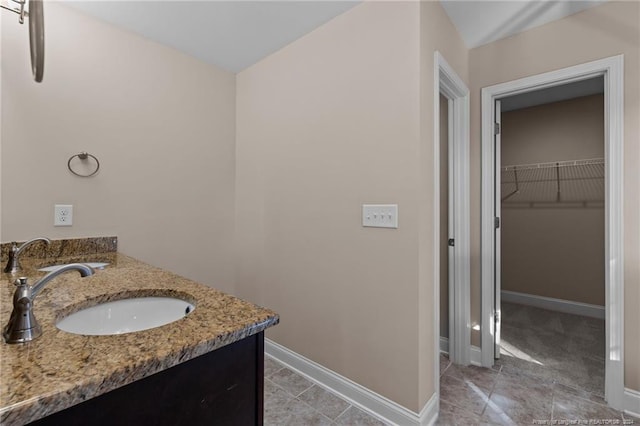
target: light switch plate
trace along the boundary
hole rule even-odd
[[[398,204],[387,204],[383,205],[379,204],[363,204],[362,209],[362,227],[398,228]]]
[[[54,207],[54,226],[72,226],[73,218],[73,205],[62,205],[56,204]]]

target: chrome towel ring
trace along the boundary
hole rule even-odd
[[[70,172],[77,176],[82,177],[90,177],[94,175],[99,171],[100,167],[100,163],[98,159],[93,155],[86,152],[81,152],[74,155],[69,158],[67,165]],[[82,174],[74,171],[71,165],[72,159],[77,158],[83,161],[87,161],[90,156],[94,160],[96,164],[95,169],[93,172],[86,174]]]

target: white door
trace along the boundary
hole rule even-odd
[[[495,125],[494,123],[495,153],[495,205],[494,209],[495,223],[494,241],[495,253],[495,269],[494,274],[495,278],[494,305],[494,335],[495,339],[494,358],[499,360],[500,354],[501,330],[501,196],[501,100],[495,100]]]
[[[448,113],[448,124],[447,160],[448,166],[448,231],[446,236],[441,236],[441,238],[447,238],[448,269],[449,309],[449,343],[450,359],[459,360],[459,349],[456,345],[455,330],[455,302],[456,298],[455,289],[455,239],[454,216],[455,201],[454,184],[455,173],[454,172],[454,131],[455,131],[453,118],[454,114],[453,101],[449,99],[447,103]]]

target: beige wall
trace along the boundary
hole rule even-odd
[[[502,289],[510,291],[604,306],[604,208],[531,208],[523,207],[511,208],[503,207],[502,214]]]
[[[503,201],[501,214],[502,222],[502,289],[524,293],[599,305],[605,305],[604,273],[604,203],[591,203],[581,206],[566,204],[524,206]],[[501,151],[502,166],[569,160],[604,158],[604,96],[599,94],[590,96],[502,113]],[[592,181],[583,181],[578,183],[577,188],[590,188]],[[604,187],[601,179],[599,188],[600,200],[604,200]],[[592,191],[583,191],[585,201],[596,194]],[[567,196],[580,195],[572,191]]]
[[[235,76],[171,49],[95,20],[54,2],[45,4],[47,53],[44,80],[41,84],[34,83],[31,76],[26,26],[19,25],[13,14],[2,13],[2,241],[21,240],[40,235],[55,238],[118,234],[121,251],[178,273],[228,291],[233,291],[233,253],[234,200]],[[67,169],[67,158],[85,149],[102,161],[98,176],[84,179],[73,176]],[[53,203],[69,203],[74,205],[74,223],[72,227],[53,227]]]
[[[502,113],[501,146],[501,160],[502,166],[570,160],[604,158],[604,94],[597,94],[588,96],[521,109]]]
[[[416,302],[418,275],[417,203],[419,120],[419,24],[417,3],[367,2],[359,5],[237,75],[237,223],[238,249],[237,294],[271,307],[281,315],[281,324],[267,333],[271,339],[413,410],[418,411],[418,306]],[[397,203],[399,207],[399,229],[362,228],[360,206],[364,203]]]
[[[270,338],[417,412],[434,393],[434,318],[433,314],[435,233],[433,199],[439,195],[439,188],[434,188],[434,160],[433,115],[433,53],[438,49],[466,82],[467,78],[467,49],[440,5],[435,2],[366,2],[237,75],[237,188],[238,294],[274,308],[282,315],[282,324],[269,333]],[[363,229],[360,224],[361,203],[399,203],[399,230]]]
[[[440,120],[439,124],[440,134],[440,336],[449,338],[449,285],[448,260],[448,204],[449,200],[448,175],[448,99],[440,93]]]
[[[472,194],[472,322],[477,323],[480,319],[480,109],[480,91],[482,87],[619,54],[625,54],[625,86],[624,173],[625,298],[625,387],[640,390],[640,336],[634,324],[640,324],[640,266],[640,195],[640,170],[637,166],[640,156],[639,122],[640,82],[640,35],[639,30],[640,2],[616,2],[612,1],[566,18],[484,46],[472,49],[469,56],[472,97],[471,112],[471,164]],[[473,332],[472,343],[479,346],[479,333]]]

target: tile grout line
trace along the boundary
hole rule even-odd
[[[299,399],[298,397],[294,397],[293,399],[294,399],[310,408],[313,411],[323,417],[327,419],[331,423],[333,423],[333,420],[327,416],[325,415],[314,407],[304,401]]]
[[[337,416],[336,417],[333,421],[334,422],[344,414],[346,413],[346,411],[350,409],[350,408],[354,406],[352,404],[348,404],[347,408],[346,408]]]
[[[281,364],[275,362],[275,361],[273,362],[281,366],[280,367],[280,368],[273,372],[268,375],[264,375],[265,379],[270,377],[279,372],[284,368],[286,367],[282,366],[281,365]]]
[[[314,386],[316,385],[312,383],[309,387],[305,389],[297,395],[293,396],[296,398],[299,398],[303,393],[309,390]]]
[[[443,400],[441,395],[440,400],[441,402],[445,402],[450,405],[466,413],[479,418],[481,417],[481,414],[477,414],[472,410],[470,410],[460,404],[445,399]],[[456,377],[451,375],[449,375],[450,378],[460,382],[465,386],[469,386],[466,383],[464,378],[462,379]],[[483,413],[485,408],[483,405],[483,409],[481,411],[481,413]],[[485,404],[486,406],[486,401]]]
[[[448,362],[447,366],[444,368],[440,374],[440,376],[441,378],[444,374],[449,368],[452,364],[452,363],[447,357]]]
[[[334,420],[333,420],[328,416],[324,414],[306,402],[298,398],[302,395],[302,394],[312,388],[314,384],[300,393],[296,396],[289,392],[281,386],[266,377],[264,378],[273,384],[272,385],[281,390],[289,397],[285,404],[288,405],[295,401],[304,405],[313,412],[329,421],[330,424],[334,424]]]
[[[269,379],[270,382],[276,387],[281,390],[292,399],[297,399],[304,391],[297,395],[295,395],[293,394],[282,386],[272,380]],[[307,390],[306,388],[305,391]]]
[[[484,407],[480,415],[480,417],[482,417],[486,411],[496,386],[497,386],[498,381],[500,378],[500,372],[502,368],[502,365],[500,369],[496,374],[496,376],[488,396]]]
[[[315,386],[312,382],[311,386],[302,391],[298,395],[294,395],[289,392],[281,386],[272,380],[265,376],[265,379],[269,380],[272,384],[283,391],[287,394],[292,396],[291,400],[295,399],[306,405],[319,414],[329,420],[331,424],[336,424],[336,421],[343,415],[351,408],[355,408],[354,406],[334,393],[324,389],[323,390],[327,392],[331,395],[337,398],[346,403],[347,403],[347,407],[334,419],[332,419],[321,412],[300,399],[299,398],[302,394],[306,392]],[[274,372],[269,375],[270,377],[276,374],[282,370],[286,368],[286,366],[282,366],[281,368]],[[447,368],[452,364],[450,361]],[[272,360],[276,363],[278,361]]]

